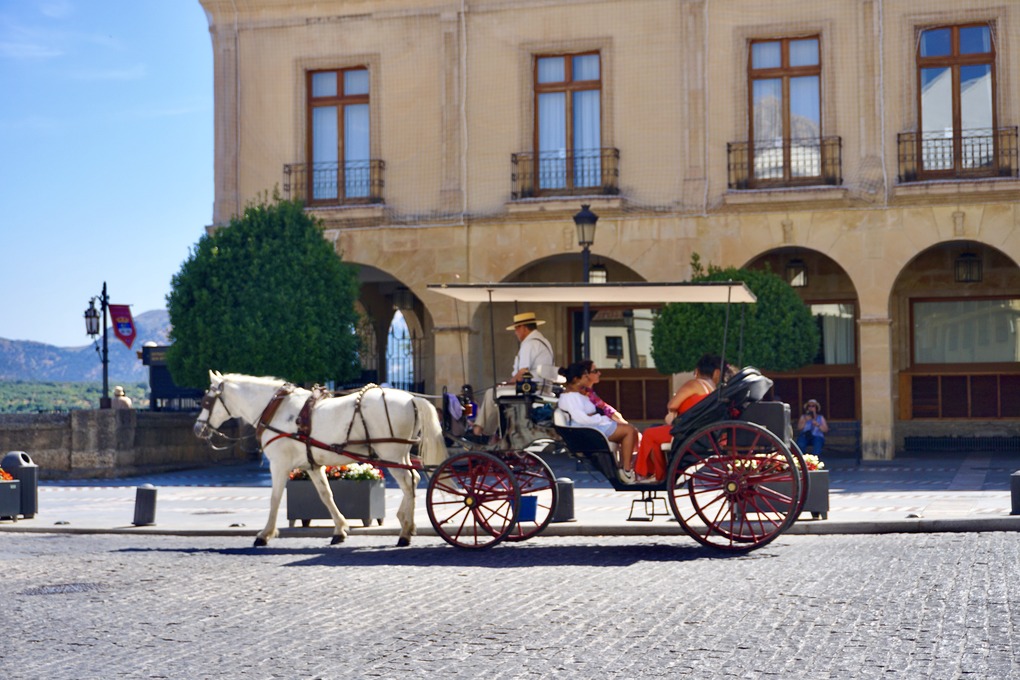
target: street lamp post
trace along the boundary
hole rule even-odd
[[[597,215],[590,210],[590,204],[582,204],[581,209],[573,218],[577,230],[578,242],[582,249],[583,273],[583,281],[587,284],[590,280],[590,247],[594,241],[596,224],[599,219]],[[583,304],[583,343],[580,360],[590,358],[591,351],[590,346],[590,306],[587,300]]]
[[[102,325],[101,329],[103,338],[101,352],[98,346],[96,348],[101,357],[103,381],[103,390],[100,402],[100,409],[111,409],[111,400],[109,396],[108,366],[109,362],[107,328],[107,317],[109,301],[106,282],[104,281],[102,292],[99,297],[102,319]],[[89,306],[84,313],[87,334],[94,339],[100,333],[100,312],[95,306],[97,297],[90,298]]]

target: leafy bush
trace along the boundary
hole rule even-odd
[[[299,383],[346,381],[358,377],[355,299],[358,293],[357,270],[343,262],[323,236],[316,220],[305,213],[300,203],[278,200],[250,205],[227,226],[201,238],[174,278],[168,300],[172,342],[167,357],[170,371],[177,385],[201,388],[208,385],[208,370],[275,376]]]
[[[728,363],[751,365],[763,370],[783,371],[795,369],[811,362],[817,353],[820,341],[818,330],[808,308],[784,280],[770,271],[709,267],[707,273],[702,269],[698,255],[692,257],[692,282],[721,281],[743,281],[757,298],[757,302],[749,305],[731,305],[725,356]],[[668,374],[693,370],[699,357],[707,352],[718,353],[723,350],[723,338],[726,315],[726,304],[666,304],[654,322],[652,333],[652,356],[659,371]],[[741,352],[741,327],[743,336],[743,347]]]

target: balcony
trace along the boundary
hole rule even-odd
[[[728,165],[728,188],[736,190],[795,187],[821,185],[837,186],[842,184],[841,163],[841,137],[835,136],[727,143]]]
[[[525,152],[512,154],[512,201],[529,198],[586,195],[619,195],[619,150],[614,148],[602,148],[569,152],[565,151],[545,152]]]
[[[1017,126],[999,128],[971,129],[955,135],[950,131],[898,133],[897,140],[899,169],[898,182],[903,183],[942,179],[966,179],[992,177],[1018,177]]]
[[[286,199],[301,200],[310,206],[330,206],[375,204],[383,202],[382,190],[384,186],[383,175],[386,163],[380,159],[341,163],[289,164],[284,165],[283,195]]]

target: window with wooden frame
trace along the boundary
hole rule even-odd
[[[918,33],[917,47],[918,109],[920,135],[917,140],[920,178],[940,178],[971,174],[996,174],[995,52],[991,26],[985,23],[924,29]]]
[[[308,109],[308,137],[307,146],[308,170],[306,174],[307,188],[305,194],[310,204],[329,204],[370,201],[377,193],[377,169],[371,159],[370,88],[369,70],[363,67],[333,70],[310,71],[307,75]]]
[[[534,66],[536,175],[538,192],[553,193],[559,190],[570,190],[602,186],[602,169],[601,60],[599,51],[568,55],[544,55],[535,57]]]
[[[822,178],[824,165],[821,120],[821,91],[820,36],[751,41],[748,66],[749,100],[750,179],[754,185],[781,185],[818,183]]]

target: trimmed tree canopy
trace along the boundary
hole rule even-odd
[[[298,202],[278,201],[248,206],[243,215],[210,236],[203,236],[172,280],[172,291],[167,297],[172,344],[168,351],[168,365],[176,384],[200,388],[208,385],[208,370],[275,376],[300,384],[331,380],[348,381],[358,376],[355,301],[359,292],[355,268],[343,262],[323,236],[315,220],[306,214]]]
[[[768,271],[710,267],[707,274],[702,273],[698,260],[694,257],[692,281],[743,281],[758,299],[757,304],[731,304],[725,358],[728,363],[751,365],[763,370],[783,371],[795,369],[811,362],[817,353],[820,340],[817,327],[809,309],[790,286],[778,276]],[[654,323],[652,333],[652,355],[658,370],[666,374],[691,371],[704,353],[719,353],[723,348],[723,336],[726,314],[726,304],[666,304]],[[743,351],[741,357],[740,342],[743,323]]]

